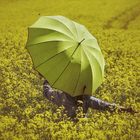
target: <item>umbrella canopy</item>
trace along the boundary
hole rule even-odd
[[[65,17],[61,16],[41,16],[33,25],[29,27],[28,39],[26,47],[31,55],[35,69],[48,80],[51,86],[58,89],[68,93],[72,96],[85,95],[92,95],[97,88],[99,87],[103,80],[104,72],[104,66],[105,64],[103,56],[97,42],[96,38],[92,36],[84,26],[73,21]]]

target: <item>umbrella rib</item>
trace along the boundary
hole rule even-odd
[[[95,56],[94,57],[94,58],[99,65],[99,68],[102,74],[102,70],[100,62],[98,61],[94,54],[93,55],[87,48],[86,51],[87,49],[89,53],[91,53],[91,55]],[[96,49],[95,48],[95,50],[96,50]]]
[[[78,75],[77,83],[76,84],[73,92],[74,94],[77,87],[80,77],[81,73],[81,70]],[[86,39],[84,38],[85,39],[81,40],[80,44]],[[80,70],[81,68],[81,62],[80,64]],[[80,59],[80,61],[81,61],[81,60]]]
[[[63,40],[52,40],[50,41],[45,41],[34,44],[26,45],[29,47],[27,48],[40,44],[50,42],[55,42],[53,41],[58,42],[62,42],[62,41]],[[73,41],[67,40],[64,41],[64,39],[63,42],[72,42]]]
[[[34,68],[36,69],[37,68],[51,59],[59,54],[60,54],[67,50],[68,49],[70,48],[68,48],[54,55],[40,64]]]
[[[77,87],[80,77],[80,73],[79,71],[77,82],[73,91],[74,94]],[[81,65],[80,66],[81,68]]]
[[[93,84],[93,76],[94,76],[92,72],[92,68],[91,65],[89,65],[90,67],[92,78],[91,77],[92,83],[91,88]],[[88,56],[86,52],[85,53],[85,49],[83,52],[85,55],[89,63],[90,64],[91,64]],[[84,49],[84,48],[83,47],[83,49]],[[92,91],[92,90],[91,89],[91,91]],[[83,92],[83,94],[84,94],[84,93]]]
[[[79,73],[77,82],[73,92],[75,93],[75,91],[77,87],[80,77],[81,73],[81,70]],[[80,42],[82,42],[86,39],[84,39]],[[85,92],[81,93],[84,94],[84,93]],[[82,54],[82,53],[81,52],[81,54]],[[82,55],[81,56],[82,58]],[[80,59],[80,61],[81,61],[81,60]],[[81,64],[81,63],[80,62],[80,64]],[[81,65],[80,66],[81,68]]]
[[[73,39],[70,35],[60,31],[54,29],[48,28],[43,27],[45,28],[42,27],[31,27],[28,29],[41,29],[54,31],[64,35],[68,37],[73,40]]]
[[[51,86],[53,86],[58,80],[62,75],[66,69],[69,65],[71,61],[71,59],[77,49],[81,43],[81,42],[85,40],[84,38],[80,43],[79,42],[77,46],[71,55],[70,58],[70,60],[64,69],[59,76]]]
[[[77,36],[78,39],[79,37],[78,32],[74,21],[73,24],[74,25]]]
[[[100,48],[95,47],[88,45],[84,44],[83,46],[84,46],[87,47],[85,46],[95,49],[97,51],[101,51]]]
[[[51,18],[52,19],[56,20],[57,21],[63,25],[68,29],[72,36],[74,36],[74,34],[73,34],[68,26],[60,20],[59,19]]]

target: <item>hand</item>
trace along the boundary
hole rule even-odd
[[[46,80],[45,79],[43,84],[45,85],[50,83]]]
[[[131,108],[133,107],[124,108],[126,107],[119,106],[118,111],[121,112],[127,112],[132,114],[139,113]]]

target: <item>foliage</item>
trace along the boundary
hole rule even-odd
[[[33,65],[30,57],[25,47],[27,36],[27,27],[35,21],[42,15],[63,15],[83,24],[96,36],[106,61],[105,78],[104,82],[98,90],[96,91],[95,96],[107,101],[116,103],[125,106],[130,106],[136,110],[138,110],[140,106],[139,102],[140,86],[140,27],[140,5],[139,0],[99,0],[87,0],[56,0],[35,0],[37,1],[30,0],[26,1],[20,0],[5,0],[0,2],[0,90],[0,113],[0,139],[5,140],[15,140],[38,139],[47,140],[51,139],[64,140],[114,140],[136,140],[140,138],[139,127],[139,114],[131,115],[127,113],[119,114],[116,112],[112,114],[108,112],[101,112],[89,109],[88,116],[90,118],[81,118],[78,113],[79,122],[75,123],[69,120],[65,114],[61,117],[61,108],[58,108],[42,96],[42,86],[44,78],[40,76],[33,68]]]

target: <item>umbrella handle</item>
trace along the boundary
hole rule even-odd
[[[86,85],[84,85],[83,90],[83,94],[84,94],[86,87]]]

